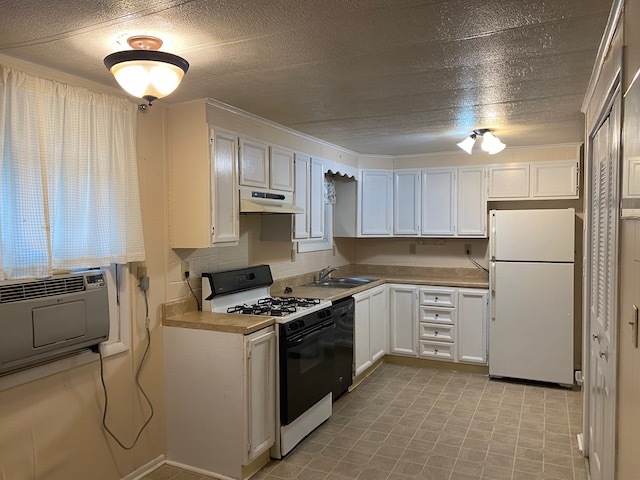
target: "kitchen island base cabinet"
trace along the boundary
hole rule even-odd
[[[386,287],[382,285],[357,294],[353,295],[355,306],[354,331],[354,362],[355,366],[354,373],[356,377],[362,373],[386,353],[386,330],[385,326],[386,298]]]
[[[275,440],[275,332],[272,326],[247,335],[185,328],[164,327],[167,413],[167,461],[192,467],[198,471],[239,479],[243,477],[243,466],[248,465],[268,450]]]

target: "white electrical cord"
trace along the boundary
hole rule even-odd
[[[136,371],[135,380],[138,388],[142,394],[150,408],[150,415],[138,432],[132,444],[129,446],[124,445],[109,428],[106,423],[106,419],[108,406],[108,395],[104,377],[104,370],[102,350],[98,348],[100,361],[100,375],[105,399],[102,422],[104,429],[118,444],[122,448],[126,450],[130,450],[134,448],[144,430],[154,416],[154,408],[149,398],[142,387],[139,379],[142,367],[148,355],[150,348],[150,329],[149,310],[147,294],[149,286],[149,277],[142,277],[140,281],[140,287],[143,293],[145,304],[145,328],[147,340],[145,350]]]

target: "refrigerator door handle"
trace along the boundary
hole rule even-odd
[[[490,260],[494,261],[496,253],[496,244],[497,240],[496,233],[496,229],[495,222],[496,224],[495,212],[491,211],[490,224]]]
[[[491,320],[495,320],[496,315],[495,312],[495,305],[496,279],[495,270],[496,262],[492,261],[490,265],[490,278],[491,300],[490,298],[491,307],[490,312]]]

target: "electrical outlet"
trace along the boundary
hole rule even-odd
[[[137,269],[136,275],[138,280],[140,280],[142,278],[147,276],[147,267],[145,266],[138,266]]]
[[[471,244],[466,244],[464,245],[465,249],[465,254],[469,256],[470,255],[472,254],[472,249]]]
[[[187,278],[186,276],[186,272],[190,271],[189,266],[189,262],[187,261],[182,261],[181,264],[181,277],[183,280]]]
[[[416,254],[416,244],[409,244],[409,254],[414,255]]]

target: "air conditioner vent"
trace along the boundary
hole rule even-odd
[[[22,283],[0,285],[0,304],[47,297],[52,296],[80,292],[85,290],[84,277],[80,275],[78,276],[68,276]]]

